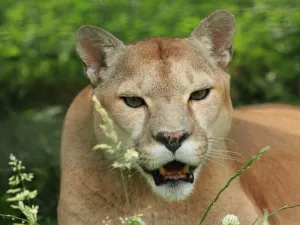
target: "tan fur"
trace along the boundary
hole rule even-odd
[[[237,143],[228,140],[228,148],[240,152],[244,157],[246,161],[260,149],[267,146],[271,146],[271,152],[265,154],[261,159],[253,165],[251,169],[241,176],[241,180],[243,187],[246,192],[260,209],[265,209],[271,212],[285,205],[300,204],[299,188],[300,184],[299,176],[300,162],[300,107],[276,104],[265,104],[267,105],[252,106],[239,109],[235,113],[235,117],[229,137]],[[297,208],[284,211],[270,218],[270,224],[283,224],[294,225],[299,224],[300,218],[300,209]]]
[[[139,155],[133,169],[127,172],[132,175],[126,179],[129,198],[131,202],[131,213],[145,213],[143,218],[148,225],[171,224],[198,224],[206,208],[230,177],[234,175],[240,165],[228,158],[235,155],[226,150],[224,139],[231,125],[232,111],[230,96],[229,75],[223,70],[231,56],[231,43],[234,31],[234,19],[228,11],[221,10],[204,19],[189,38],[156,38],[140,41],[126,46],[107,32],[95,27],[85,26],[78,31],[77,42],[77,51],[86,65],[86,73],[94,88],[86,87],[75,99],[69,109],[65,120],[61,151],[61,190],[58,214],[59,225],[88,225],[101,224],[103,219],[108,216],[113,219],[129,215],[129,210],[126,205],[120,173],[117,169],[111,170],[110,166],[121,152],[109,156],[100,151],[91,151],[94,145],[108,142],[99,127],[101,119],[95,111],[91,100],[92,94],[96,95],[113,120],[115,128],[125,147],[134,146]],[[242,224],[251,224],[258,215],[262,215],[264,207],[270,210],[286,199],[290,199],[284,191],[283,183],[293,185],[288,175],[282,175],[289,170],[287,159],[295,162],[292,168],[296,171],[297,162],[296,143],[299,138],[299,127],[294,123],[294,133],[288,132],[282,125],[289,123],[292,118],[299,118],[299,109],[280,106],[257,107],[241,109],[235,113],[230,139],[237,141],[236,146],[229,142],[229,148],[239,152],[247,159],[257,152],[264,145],[277,145],[278,150],[274,150],[276,156],[273,160],[279,158],[283,161],[282,165],[273,163],[266,158],[261,160],[257,167],[234,182],[213,207],[205,223],[207,225],[218,224],[226,214],[234,214],[238,216]],[[142,170],[142,166],[148,169],[155,169],[175,159],[197,167],[194,184],[184,184],[173,187],[165,185],[159,186],[154,185],[153,178]],[[180,133],[182,131],[189,133],[188,137],[174,154],[154,139],[155,135],[160,132]],[[134,96],[143,98],[147,106],[136,108],[129,108],[122,99],[125,96]],[[192,92],[211,87],[209,95],[201,101],[190,101],[189,97]],[[287,217],[274,217],[273,224],[282,224],[289,219],[297,221],[296,213]],[[281,125],[275,125],[281,117],[287,118]],[[273,187],[269,179],[276,180]],[[271,193],[279,193],[274,198]],[[282,142],[290,137],[291,141]],[[281,172],[274,172],[274,167]],[[259,181],[260,175],[265,180]],[[263,168],[262,175],[259,169]],[[275,143],[281,139],[280,144]]]

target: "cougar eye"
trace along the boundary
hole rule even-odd
[[[139,97],[123,97],[123,99],[126,105],[130,106],[128,107],[136,108],[144,105],[145,103],[143,99]]]
[[[210,89],[208,88],[206,89],[200,90],[193,92],[190,96],[190,100],[202,100],[207,97],[210,91]]]

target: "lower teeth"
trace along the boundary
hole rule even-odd
[[[174,181],[178,181],[180,180],[185,181],[191,183],[195,182],[194,181],[193,171],[190,168],[189,171],[186,175],[185,178],[177,178],[179,179],[173,178],[167,178],[163,176],[162,175],[160,170],[156,170],[156,171],[152,173],[152,175],[154,179],[155,185],[158,186],[162,184],[163,182]]]
[[[181,175],[185,175],[189,172],[190,168],[191,167],[187,164],[185,164],[183,168],[179,173],[178,171],[178,174],[181,173]],[[166,176],[167,172],[165,168],[164,167],[160,167],[159,170],[159,171],[162,176]]]

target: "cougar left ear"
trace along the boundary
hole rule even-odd
[[[100,28],[95,26],[86,25],[79,28],[76,35],[76,50],[83,62],[85,67],[85,74],[87,78],[89,78],[93,86],[96,86],[99,82],[100,79],[99,74],[100,70],[104,68],[109,62],[116,51],[125,46],[120,40],[116,38],[111,34],[104,30]]]
[[[212,57],[213,57],[221,67],[225,68],[228,64],[232,57],[232,44],[235,32],[235,20],[233,15],[228,11],[223,9],[221,10],[217,10],[201,21],[197,28],[192,32],[191,37],[196,39],[204,45],[209,45],[208,48]]]

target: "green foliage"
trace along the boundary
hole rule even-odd
[[[233,76],[233,96],[236,104],[242,104],[266,101],[283,101],[295,103],[299,103],[298,95],[300,94],[299,58],[300,42],[298,38],[300,33],[300,18],[299,14],[300,6],[296,1],[262,0],[227,1],[213,0],[196,1],[170,0],[163,1],[155,0],[140,1],[136,0],[97,0],[77,1],[67,0],[57,1],[7,0],[0,3],[0,60],[1,70],[0,77],[1,93],[0,97],[1,105],[11,108],[22,106],[22,101],[30,99],[33,105],[40,104],[68,102],[75,92],[85,84],[81,63],[74,51],[74,34],[79,27],[84,24],[91,24],[100,26],[108,30],[126,42],[154,36],[187,36],[196,27],[200,19],[219,8],[226,8],[230,10],[236,15],[237,25],[237,34],[234,47],[235,51],[234,59],[230,66],[230,70]],[[61,96],[66,96],[63,100]]]
[[[278,101],[292,103],[299,103],[300,87],[300,75],[299,77],[300,67],[299,60],[300,42],[298,38],[300,34],[300,17],[298,12],[300,7],[295,1],[283,1],[255,0],[254,5],[246,10],[239,16],[237,16],[237,33],[235,41],[235,53],[233,62],[231,65],[233,75],[234,94],[234,99],[237,104],[243,104],[256,103],[266,101]]]

